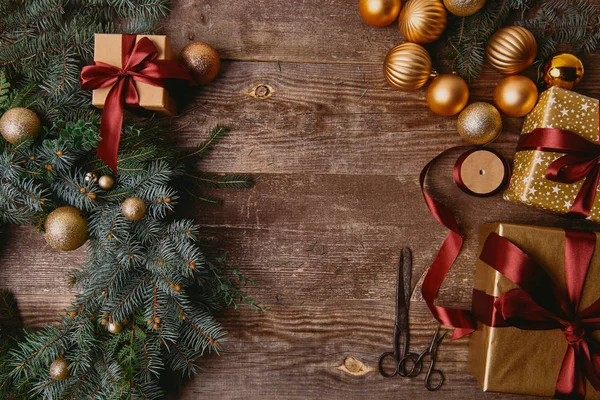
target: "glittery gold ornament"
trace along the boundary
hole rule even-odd
[[[464,17],[472,15],[479,11],[485,4],[486,0],[442,0],[447,10],[454,15]]]
[[[527,114],[533,109],[537,102],[538,96],[538,91],[534,82],[530,79],[521,75],[513,75],[505,78],[499,82],[494,91],[493,98],[496,106],[501,113],[509,117],[521,117]]]
[[[128,220],[135,221],[140,220],[145,215],[146,209],[146,204],[141,198],[137,197],[130,197],[123,201],[121,208],[123,214]]]
[[[213,47],[206,43],[202,42],[194,42],[185,46],[182,50],[179,56],[179,60],[188,70],[193,79],[199,84],[207,84],[216,78],[220,70],[220,59],[218,53]]]
[[[443,74],[435,78],[431,83],[426,92],[426,100],[430,109],[437,114],[444,116],[449,116],[454,115],[461,111],[467,104],[469,97],[469,91],[467,83],[459,76],[451,74]]]
[[[389,25],[397,19],[401,8],[401,0],[359,0],[359,10],[362,17],[370,26],[383,27]]]
[[[113,177],[109,175],[102,175],[98,180],[98,184],[101,189],[105,190],[109,190],[113,188],[115,182]]]
[[[19,140],[26,137],[36,137],[41,132],[42,128],[41,122],[36,113],[26,108],[22,108],[12,108],[5,112],[0,119],[0,132],[6,141],[10,143],[15,143]]]
[[[52,379],[59,381],[65,380],[70,377],[70,373],[68,368],[70,363],[61,356],[54,361],[50,366],[49,373]]]
[[[62,251],[72,251],[82,246],[87,241],[88,235],[88,225],[87,218],[83,215],[81,211],[74,207],[68,206],[64,206],[56,209],[49,214],[45,222],[45,238],[47,243],[51,246]]]
[[[110,333],[115,334],[117,334],[121,332],[123,327],[123,325],[119,323],[112,321],[111,320],[108,324],[107,329]]]
[[[524,70],[532,64],[537,54],[537,44],[535,38],[531,32],[524,28],[519,26],[510,26],[498,30],[490,39],[486,48],[486,58],[491,65],[500,72],[507,75],[516,74]]]
[[[93,172],[89,172],[85,174],[84,178],[85,182],[97,182],[98,180],[98,179],[97,175]]]
[[[399,16],[399,28],[402,34],[408,41],[423,44],[432,42],[439,38],[445,30],[447,23],[447,12],[440,0],[409,0],[402,9]]]
[[[580,59],[573,55],[568,53],[562,53],[554,56],[548,61],[545,64],[542,71],[542,74],[544,81],[548,87],[556,86],[570,90],[582,80],[584,75],[584,68]]]
[[[432,63],[429,53],[421,46],[415,43],[405,42],[391,49],[384,60],[384,75],[389,84],[399,90],[404,91],[413,91],[419,89],[426,83],[430,76],[432,69]]]
[[[476,102],[466,107],[459,115],[457,123],[457,130],[461,137],[467,142],[474,145],[482,145],[493,141],[500,133],[502,129],[502,121],[501,116],[497,109],[491,104],[483,102]]]

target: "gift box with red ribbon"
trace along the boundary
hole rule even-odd
[[[473,299],[473,314],[478,323],[470,341],[468,368],[485,391],[525,394],[572,399],[600,399],[600,355],[598,345],[600,322],[600,251],[595,251],[600,239],[600,234],[568,231],[559,229],[508,224],[490,224],[481,226],[480,245]]]
[[[174,55],[167,37],[159,35],[103,34],[95,34],[94,64],[83,68],[81,74],[82,88],[93,91],[92,105],[103,109],[100,131],[102,140],[98,144],[98,155],[110,168],[117,172],[117,164],[118,150],[125,106],[132,108],[142,108],[156,112],[162,115],[174,115],[176,111],[174,102],[165,89],[165,79],[181,79],[192,81],[185,67],[174,60]]]
[[[554,212],[577,218],[586,218],[600,222],[600,196],[596,195],[600,174],[599,113],[599,101],[559,87],[552,87],[540,95],[539,102],[525,120],[514,161],[513,175],[509,187],[503,195],[506,200],[539,207]]]

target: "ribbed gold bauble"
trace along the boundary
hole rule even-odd
[[[15,143],[19,140],[26,137],[36,137],[41,132],[42,128],[41,122],[36,113],[26,108],[22,108],[12,108],[5,112],[0,119],[0,132],[6,141],[10,143]]]
[[[98,184],[101,189],[105,190],[109,190],[113,188],[115,182],[113,177],[109,175],[102,175],[98,180]]]
[[[146,204],[141,198],[137,197],[130,197],[123,201],[121,208],[123,214],[128,220],[135,221],[140,220],[145,215],[146,209]]]
[[[544,81],[548,87],[555,86],[570,90],[582,80],[584,75],[584,68],[580,59],[573,55],[568,53],[562,53],[554,56],[544,64],[542,74]]]
[[[359,0],[359,10],[362,17],[370,26],[383,27],[389,25],[397,19],[401,8],[401,0]]]
[[[493,141],[500,133],[502,129],[502,121],[501,116],[497,109],[491,104],[483,102],[476,102],[466,107],[459,115],[457,123],[457,129],[460,136],[467,142],[474,145],[482,145]]]
[[[220,59],[218,53],[213,47],[206,43],[202,42],[194,42],[185,46],[182,50],[179,56],[179,60],[188,70],[193,79],[199,84],[207,84],[216,78],[220,70]]]
[[[454,115],[461,111],[467,104],[469,97],[469,91],[467,83],[459,76],[451,74],[443,74],[435,78],[431,83],[426,92],[426,100],[429,107],[434,113],[444,116],[449,116]]]
[[[49,369],[49,373],[52,379],[59,381],[65,380],[65,379],[69,378],[70,374],[68,367],[69,367],[69,362],[62,357],[59,357],[51,364]]]
[[[472,15],[479,11],[485,4],[487,0],[442,0],[447,10],[454,15],[464,17]]]
[[[509,117],[521,117],[527,114],[533,109],[537,102],[538,96],[538,91],[534,82],[530,79],[521,75],[513,75],[505,78],[499,82],[494,91],[493,98],[496,106],[501,113]]]
[[[72,251],[82,246],[87,241],[88,235],[88,225],[87,218],[83,215],[81,211],[74,207],[68,206],[64,206],[56,209],[49,214],[44,224],[45,230],[45,238],[47,243],[51,246],[62,251]]]
[[[399,28],[403,36],[409,41],[422,44],[433,42],[441,36],[445,29],[447,24],[447,12],[440,0],[409,0],[403,7],[400,12],[399,19]]]
[[[108,323],[107,329],[110,333],[115,334],[117,334],[121,332],[123,327],[123,325],[112,321]]]
[[[507,75],[516,74],[524,70],[532,64],[537,54],[537,44],[535,38],[531,32],[524,28],[519,26],[509,26],[499,30],[489,39],[486,49],[486,58],[491,65],[500,72]]]
[[[384,61],[384,75],[389,84],[395,88],[402,91],[413,91],[422,87],[430,77],[432,69],[432,63],[429,53],[421,46],[414,43],[407,42],[396,46],[389,51]]]

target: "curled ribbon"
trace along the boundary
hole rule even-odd
[[[520,287],[495,297],[474,289],[473,310],[477,319],[487,325],[494,327],[512,326],[526,330],[547,330],[558,329],[562,330],[568,345],[558,377],[555,392],[555,398],[585,399],[585,377],[589,380],[593,387],[600,393],[600,356],[589,336],[591,332],[600,329],[600,298],[584,310],[578,311],[585,280],[589,269],[596,243],[596,235],[592,233],[565,231],[565,279],[567,294],[557,287],[543,269],[518,247],[507,239],[495,233],[489,235],[483,247],[480,259]]]
[[[113,171],[117,172],[117,161],[123,118],[124,105],[139,107],[139,94],[134,82],[140,82],[159,87],[164,87],[163,80],[173,78],[191,80],[187,70],[180,64],[173,60],[156,60],[158,53],[157,49],[150,39],[144,37],[136,43],[136,35],[122,34],[122,68],[112,65],[97,61],[92,65],[83,67],[81,74],[82,88],[89,90],[93,90],[113,85],[108,94],[105,103],[100,126],[101,141],[98,146],[98,155]]]
[[[600,177],[600,145],[591,142],[568,130],[552,128],[538,128],[520,137],[517,152],[529,150],[560,152],[565,154],[550,164],[545,173],[546,178],[552,181],[570,184],[585,179],[576,197],[570,210],[567,215],[576,218],[584,218],[588,217],[592,208]]]

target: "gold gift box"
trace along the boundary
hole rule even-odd
[[[545,209],[552,212],[563,214],[568,213],[583,183],[583,180],[570,184],[550,181],[545,178],[546,169],[552,162],[561,157],[563,153],[530,150],[517,152],[514,159],[513,168],[513,174],[508,188],[504,194],[504,199],[513,202],[525,204]],[[540,95],[539,102],[527,117],[523,125],[522,134],[527,134],[537,128],[553,128],[569,130],[590,141],[597,144],[599,140],[598,123],[599,104],[598,100],[558,87],[552,87]],[[597,195],[588,218],[595,221],[600,221],[600,195]]]
[[[568,345],[563,333],[560,329],[543,331],[523,330],[513,327],[502,327],[492,328],[479,322],[476,330],[471,336],[469,348],[468,370],[476,379],[484,391],[534,395],[550,397],[554,396],[557,379]],[[493,232],[508,239],[520,248],[542,267],[559,287],[565,290],[564,262],[565,232],[561,229],[498,223],[482,225],[480,229],[479,255],[487,236]],[[478,259],[475,278],[475,288],[490,295],[497,296],[517,287],[514,283],[486,264]],[[581,298],[580,309],[583,310],[600,297],[600,251],[595,251],[592,260]],[[600,399],[600,396],[586,380],[586,399]],[[600,234],[596,232],[596,248],[600,250]],[[600,339],[600,330],[591,335],[596,340]]]
[[[134,82],[139,95],[139,103],[140,107],[148,110],[154,111],[162,115],[171,116],[176,114],[176,103],[169,95],[167,89],[140,82]],[[95,34],[94,61],[100,61],[118,67],[122,67],[122,35],[118,34]],[[157,60],[170,60],[175,58],[169,39],[163,35],[137,35],[136,40],[136,44],[141,38],[146,37],[151,40],[158,50]],[[93,90],[92,103],[95,107],[103,108],[108,94],[112,86]]]

